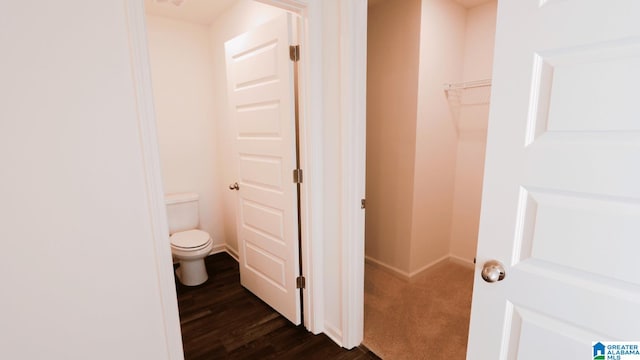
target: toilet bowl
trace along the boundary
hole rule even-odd
[[[181,283],[188,286],[194,286],[199,285],[207,281],[208,277],[205,264],[204,259],[212,251],[213,243],[208,233],[197,229],[194,229],[175,233],[170,236],[171,250],[174,257],[178,260],[180,265],[176,270],[176,275]]]
[[[179,265],[176,271],[176,276],[181,283],[188,286],[195,286],[206,282],[208,278],[204,258],[209,255],[213,247],[213,242],[208,232],[197,229],[199,224],[199,197],[197,193],[178,193],[176,194],[169,194],[165,197],[169,227],[171,250],[174,257],[179,261]]]

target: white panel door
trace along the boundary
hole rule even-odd
[[[468,359],[585,359],[592,355],[592,341],[640,341],[640,89],[640,0],[505,0],[499,2],[492,104],[489,124],[484,188],[468,351]],[[483,264],[492,259],[502,262],[506,271],[504,280],[492,283],[484,282],[480,274]]]
[[[295,124],[293,94],[293,63],[289,58],[289,47],[292,43],[293,17],[289,14],[285,14],[225,43],[230,116],[236,128],[238,175],[238,195],[237,218],[241,281],[244,286],[295,324],[299,324],[301,316],[299,291],[296,287],[296,278],[299,272],[297,205],[297,189],[291,176],[296,167],[295,148]]]

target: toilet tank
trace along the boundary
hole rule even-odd
[[[197,229],[199,224],[199,205],[198,200],[200,196],[196,193],[174,193],[172,194],[165,194],[165,200],[170,234],[181,231]]]

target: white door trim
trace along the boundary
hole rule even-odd
[[[323,206],[322,193],[318,191],[314,192],[310,189],[321,189],[323,169],[322,148],[322,96],[322,62],[313,51],[319,51],[321,44],[316,40],[323,30],[315,20],[319,15],[317,10],[309,10],[309,6],[317,9],[317,2],[311,4],[302,0],[254,0],[300,15],[298,39],[301,50],[299,71],[300,139],[300,163],[305,175],[300,194],[301,206],[300,210],[302,242],[301,248],[302,256],[302,272],[306,279],[306,287],[302,290],[303,298],[303,318],[305,327],[315,335],[324,331],[323,252],[322,242],[323,234]]]
[[[343,346],[347,348],[358,346],[363,341],[364,320],[364,211],[361,207],[361,200],[365,198],[366,110],[366,70],[367,48],[367,0],[347,0],[340,3],[340,59],[341,129],[342,159],[341,180],[342,198],[341,211],[344,220],[341,225],[342,249],[342,310]]]
[[[302,147],[301,158],[305,174],[302,190],[303,271],[311,287],[304,291],[305,323],[308,329],[315,333],[324,332],[340,345],[346,348],[352,348],[362,343],[364,327],[364,213],[359,204],[365,193],[366,83],[367,0],[257,0],[303,15],[303,25],[304,33],[300,38],[303,42],[301,62],[301,95],[303,119],[301,126]],[[338,232],[341,258],[339,274],[340,294],[325,293],[325,275],[331,271],[325,267],[324,258],[325,233],[324,204],[325,174],[328,168],[340,174],[340,203],[336,209],[330,209],[341,216]],[[335,297],[340,305],[341,329],[333,329],[325,323],[325,302]],[[340,164],[325,164],[323,156],[327,142],[327,136],[339,138]],[[339,119],[340,134],[325,134],[324,123],[330,119]],[[335,98],[324,98],[325,94],[337,94],[338,106],[333,106]],[[335,77],[339,78],[337,82],[325,81],[326,77]],[[339,64],[337,68],[331,65],[336,59]],[[291,5],[301,5],[293,11]]]
[[[303,296],[303,315],[305,327],[316,335],[324,331],[324,296],[323,227],[323,217],[324,205],[322,192],[311,189],[322,189],[323,185],[322,130],[322,78],[321,74],[322,60],[311,55],[320,50],[320,42],[316,39],[323,29],[315,22],[316,12],[309,11],[309,6],[317,6],[315,3],[300,8],[301,18],[299,40],[301,47],[301,55],[299,65],[299,86],[300,136],[301,140],[300,149],[300,161],[305,177],[300,189],[301,205],[300,211],[302,242],[301,246],[302,256],[302,271],[307,280],[306,287],[302,292]]]
[[[167,359],[176,360],[184,359],[183,349],[172,258],[168,236],[168,227],[162,179],[160,165],[160,159],[152,89],[149,56],[147,42],[144,5],[142,0],[125,0],[131,60],[131,69],[135,93],[135,100],[142,152],[147,194],[149,215],[152,226],[151,232],[154,243],[157,273],[160,292],[158,295],[161,301],[162,311],[162,320],[166,342]]]

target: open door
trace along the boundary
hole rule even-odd
[[[636,81],[640,81],[640,2],[633,0],[514,0],[499,1],[491,114],[489,124],[483,199],[468,351],[468,359],[591,359],[593,341],[640,341],[640,111]]]
[[[301,323],[300,294],[296,286],[296,279],[299,274],[299,261],[297,188],[292,175],[296,166],[294,88],[294,66],[290,57],[289,46],[293,44],[293,15],[285,14],[229,41],[225,44],[230,115],[236,129],[238,176],[237,186],[231,186],[238,191],[237,219],[241,282],[244,286],[296,325]]]

